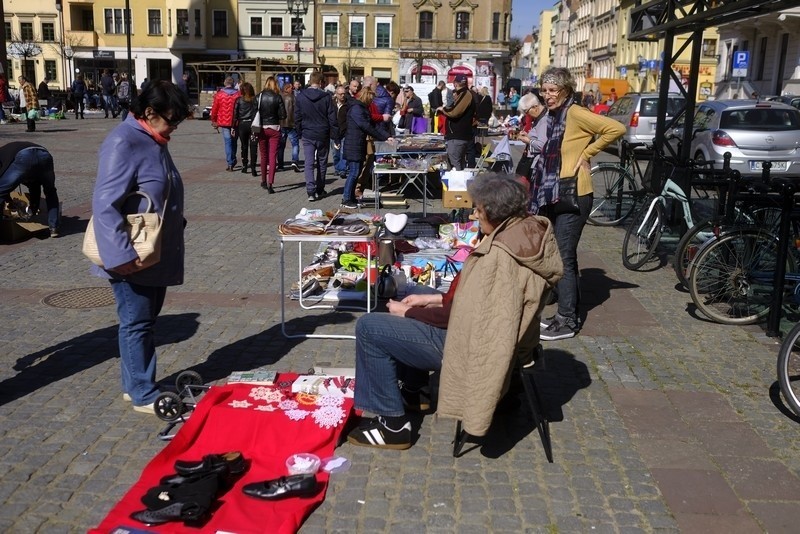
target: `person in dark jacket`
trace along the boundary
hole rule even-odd
[[[103,106],[105,113],[105,118],[109,118],[109,111],[111,111],[113,118],[117,118],[116,91],[116,84],[109,69],[105,69],[100,81],[102,96]]]
[[[465,75],[457,75],[453,81],[456,88],[456,94],[453,106],[445,106],[438,109],[447,119],[447,132],[445,136],[448,158],[452,166],[457,170],[463,170],[466,164],[468,145],[474,143],[473,127],[472,123],[475,113],[475,103],[471,92],[467,87],[467,79]]]
[[[268,190],[269,194],[274,194],[273,184],[277,165],[277,155],[280,139],[281,121],[285,120],[287,115],[285,106],[275,77],[271,76],[266,79],[264,89],[260,95],[259,108],[261,131],[258,135],[258,140],[261,163],[261,187]]]
[[[391,139],[385,132],[373,126],[371,122],[369,107],[374,98],[374,94],[371,88],[365,84],[357,98],[351,99],[348,104],[347,117],[347,127],[343,150],[343,157],[347,161],[348,171],[347,179],[344,188],[342,208],[357,209],[359,205],[355,197],[355,188],[362,164],[366,157],[367,134],[380,141],[385,141]]]
[[[37,90],[37,94],[40,100],[47,100],[47,106],[48,108],[52,105],[51,98],[52,94],[48,84],[48,78],[44,78],[40,83]]]
[[[85,83],[83,74],[78,74],[76,78],[71,85],[71,90],[73,102],[75,106],[75,117],[77,120],[80,114],[80,119],[84,119],[85,100],[84,102],[87,91],[87,87]]]
[[[155,323],[163,304],[168,286],[182,285],[184,278],[184,185],[166,146],[178,126],[189,114],[189,99],[176,85],[164,79],[150,82],[132,102],[129,116],[109,133],[99,149],[97,177],[92,199],[92,222],[103,267],[92,265],[91,273],[108,280],[115,296],[119,325],[119,347],[123,399],[132,402],[134,411],[155,415],[154,402],[161,393],[156,379]],[[127,198],[131,190],[146,193],[152,201],[152,210],[161,215],[161,252],[159,262],[149,266],[143,264],[124,229],[125,214],[141,213],[149,203],[143,197]]]
[[[295,107],[295,127],[302,141],[305,161],[305,175],[306,187],[309,203],[323,198],[326,194],[324,187],[328,155],[331,140],[338,143],[340,139],[335,107],[330,94],[320,88],[322,77],[321,72],[315,71],[309,76],[309,86],[296,94]]]
[[[285,83],[282,89],[281,93],[286,111],[286,118],[281,123],[281,138],[277,157],[278,167],[278,171],[284,171],[284,156],[287,138],[291,144],[291,155],[292,159],[291,166],[296,173],[302,172],[299,165],[299,149],[300,141],[296,130],[294,121],[295,95],[293,84]]]
[[[257,162],[258,139],[252,136],[251,130],[253,119],[257,111],[257,101],[252,84],[245,82],[239,88],[241,95],[237,100],[234,106],[234,126],[237,130],[238,136],[241,141],[242,173],[247,173],[249,162],[252,170],[252,175],[257,176],[256,166]],[[252,155],[252,161],[248,160],[250,155]]]
[[[338,144],[334,143],[333,148],[333,160],[335,173],[341,178],[346,178],[347,172],[347,161],[342,155],[342,148],[346,134],[347,122],[347,113],[349,102],[353,98],[348,96],[345,86],[341,84],[335,88],[334,101],[337,111],[337,123],[341,140]]]
[[[39,210],[42,188],[45,196],[48,212],[48,222],[51,237],[58,237],[58,231],[60,224],[60,202],[55,185],[55,178],[53,157],[43,146],[30,142],[12,142],[0,147],[0,218],[2,218],[2,203],[10,199],[10,193],[16,189],[21,183],[29,188],[29,206],[31,214],[35,215]]]
[[[374,103],[383,119],[383,122],[377,125],[379,129],[383,130],[387,135],[391,135],[393,128],[393,124],[391,121],[394,111],[395,101],[386,89],[386,88],[379,84],[378,80],[372,76],[365,76],[363,79],[363,87],[371,87],[374,92]]]
[[[426,128],[421,128],[415,131],[415,119],[423,117],[424,111],[423,104],[421,98],[415,94],[413,87],[407,85],[403,90],[405,98],[403,106],[400,111],[401,115],[406,116],[406,129],[414,133],[425,133]]]
[[[475,117],[479,125],[487,126],[493,112],[493,103],[487,87],[482,87],[477,97],[477,101]]]
[[[429,113],[431,121],[431,132],[438,131],[435,125],[437,118],[437,109],[443,106],[442,89],[446,84],[441,80],[438,85],[428,94],[429,108]]]

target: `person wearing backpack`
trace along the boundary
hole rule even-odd
[[[128,115],[130,104],[131,95],[130,92],[130,83],[128,79],[127,73],[122,73],[116,89],[117,97],[120,110],[121,120],[124,121]]]
[[[71,85],[71,89],[73,100],[75,107],[75,117],[77,120],[80,114],[80,119],[85,119],[84,114],[85,104],[84,99],[87,91],[87,87],[85,83],[83,74],[78,74],[76,78]]]

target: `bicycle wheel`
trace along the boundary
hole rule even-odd
[[[626,231],[623,243],[622,257],[623,265],[630,270],[636,270],[643,266],[653,255],[661,237],[664,218],[663,207],[659,200],[651,201],[645,203],[635,215]]]
[[[601,226],[611,226],[616,225],[630,215],[636,204],[636,183],[628,171],[618,165],[601,165],[592,168],[591,175],[594,193],[593,204],[588,220],[590,224]]]
[[[777,361],[777,373],[779,385],[785,401],[791,410],[800,417],[800,323],[797,323],[786,336],[783,341],[780,348]]]
[[[706,219],[699,222],[683,235],[677,246],[673,262],[673,267],[680,284],[687,289],[689,285],[688,274],[689,264],[696,255],[702,245],[709,239],[714,237],[715,224],[711,219]]]
[[[689,289],[693,302],[702,313],[715,322],[732,325],[753,324],[768,315],[773,293],[773,274],[775,270],[778,248],[778,239],[770,233],[752,229],[729,231],[701,248],[693,262],[689,276]],[[790,254],[787,272],[793,272],[794,263]]]

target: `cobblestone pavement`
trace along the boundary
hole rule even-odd
[[[587,320],[578,338],[545,344],[548,366],[537,374],[550,413],[555,463],[548,464],[537,436],[523,413],[499,418],[488,443],[456,460],[452,456],[453,421],[426,415],[414,446],[406,452],[385,452],[343,445],[338,452],[352,460],[351,470],[334,476],[325,501],[302,526],[302,532],[723,532],[795,532],[800,521],[800,456],[796,439],[799,422],[782,409],[775,382],[776,343],[758,327],[720,326],[696,317],[688,294],[677,290],[671,268],[635,273],[623,269],[619,257],[621,229],[587,227],[579,249]],[[158,419],[133,412],[119,394],[114,307],[58,310],[41,301],[55,291],[104,285],[90,275],[79,248],[88,218],[99,144],[116,121],[89,114],[86,121],[40,122],[36,134],[25,134],[23,125],[0,126],[0,143],[22,138],[40,142],[54,154],[65,222],[63,237],[0,245],[0,469],[0,532],[79,532],[98,524],[163,445],[155,436],[164,426]],[[186,183],[187,283],[170,291],[158,325],[159,377],[170,382],[181,369],[194,368],[209,382],[223,378],[232,370],[270,364],[276,369],[302,371],[314,364],[353,366],[354,343],[348,340],[287,340],[281,335],[277,225],[305,205],[302,175],[289,171],[277,174],[275,195],[267,195],[251,175],[225,172],[222,141],[206,121],[186,121],[175,134],[170,149]],[[290,328],[351,332],[357,313],[302,313],[291,303],[287,307]],[[331,178],[322,208],[338,206],[343,181]],[[297,268],[295,253],[286,254],[289,273]]]

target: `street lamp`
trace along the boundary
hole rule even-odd
[[[287,0],[287,12],[293,16],[292,29],[293,34],[297,37],[296,49],[297,59],[297,73],[299,73],[300,65],[300,40],[305,28],[301,17],[307,14],[310,0]]]
[[[65,80],[67,84],[67,88],[71,87],[72,76],[73,78],[72,63],[72,58],[74,57],[75,53],[70,45],[66,45],[63,49],[63,55],[66,60],[68,65],[69,77]]]

